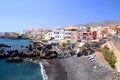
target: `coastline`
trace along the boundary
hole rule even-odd
[[[47,77],[46,71],[44,67],[44,63],[43,65],[44,61],[43,59],[43,61],[39,60],[26,59],[23,61],[27,61],[35,64],[39,64],[40,69],[42,76],[43,80],[48,80],[48,75]]]
[[[32,62],[35,62],[39,64],[41,68],[41,72],[43,77],[43,80],[100,80],[98,79],[103,80],[112,80],[112,76],[113,76],[112,72],[107,69],[107,68],[99,66],[97,63],[97,65],[91,62],[84,56],[78,57],[75,55],[76,56],[72,56],[67,58],[57,59],[58,58],[54,59],[37,59],[37,56],[35,59],[34,58]],[[101,62],[101,57],[100,60]]]
[[[48,80],[48,77],[44,68],[42,63],[40,61],[39,64],[41,68],[41,73],[43,77],[43,80]]]
[[[65,70],[64,66],[60,64],[62,63],[57,59],[50,59],[48,60],[47,60],[43,63],[46,73],[48,77],[48,80],[68,80],[67,77],[67,72]]]
[[[76,56],[72,56],[72,57],[61,59],[51,59],[44,61],[44,65],[43,63],[47,76],[48,76],[48,80],[113,80],[113,71],[109,70],[106,66],[102,66],[101,63],[100,64],[98,60],[97,63],[90,62],[85,56],[79,57],[79,58]]]

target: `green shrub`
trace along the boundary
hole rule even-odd
[[[37,47],[41,47],[43,45],[41,43],[37,43],[36,45]]]
[[[63,42],[61,45],[62,48],[66,48],[67,46],[67,44]]]
[[[109,48],[105,45],[104,47],[99,50],[103,53],[105,59],[109,64],[112,68],[115,68],[116,58],[113,51],[109,50]]]
[[[82,52],[83,51],[87,50],[87,47],[85,45],[81,47]]]

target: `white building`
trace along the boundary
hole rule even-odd
[[[60,28],[56,29],[53,30],[53,35],[55,40],[63,40],[64,38],[64,29]]]
[[[64,29],[60,28],[56,29],[55,28],[52,32],[48,32],[45,37],[47,38],[45,39],[49,39],[48,40],[52,38],[54,38],[56,40],[63,40],[64,38]]]
[[[54,38],[53,32],[49,32],[45,34],[45,39],[50,40],[53,36]]]

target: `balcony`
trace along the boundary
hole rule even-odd
[[[71,34],[66,34],[63,36],[71,36]]]
[[[66,34],[67,33],[71,33],[71,31],[65,31],[64,33]]]
[[[65,38],[65,40],[71,40],[71,38]]]

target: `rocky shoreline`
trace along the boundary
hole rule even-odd
[[[48,76],[48,80],[114,80],[113,77],[112,71],[109,70],[104,67],[101,68],[101,66],[95,63],[94,63],[87,58],[85,56],[89,54],[93,54],[95,51],[95,49],[101,47],[99,46],[105,43],[105,41],[99,41],[101,42],[96,42],[89,45],[87,45],[87,50],[81,53],[82,52],[76,53],[73,46],[72,48],[70,47],[62,49],[60,49],[60,51],[55,47],[49,44],[44,44],[40,45],[35,42],[33,45],[26,46],[22,46],[20,47],[25,47],[27,50],[28,51],[20,52],[17,50],[12,50],[4,51],[0,50],[0,58],[7,58],[6,61],[7,62],[20,62],[26,59],[38,60],[43,60],[43,65],[45,68],[46,72]]]

